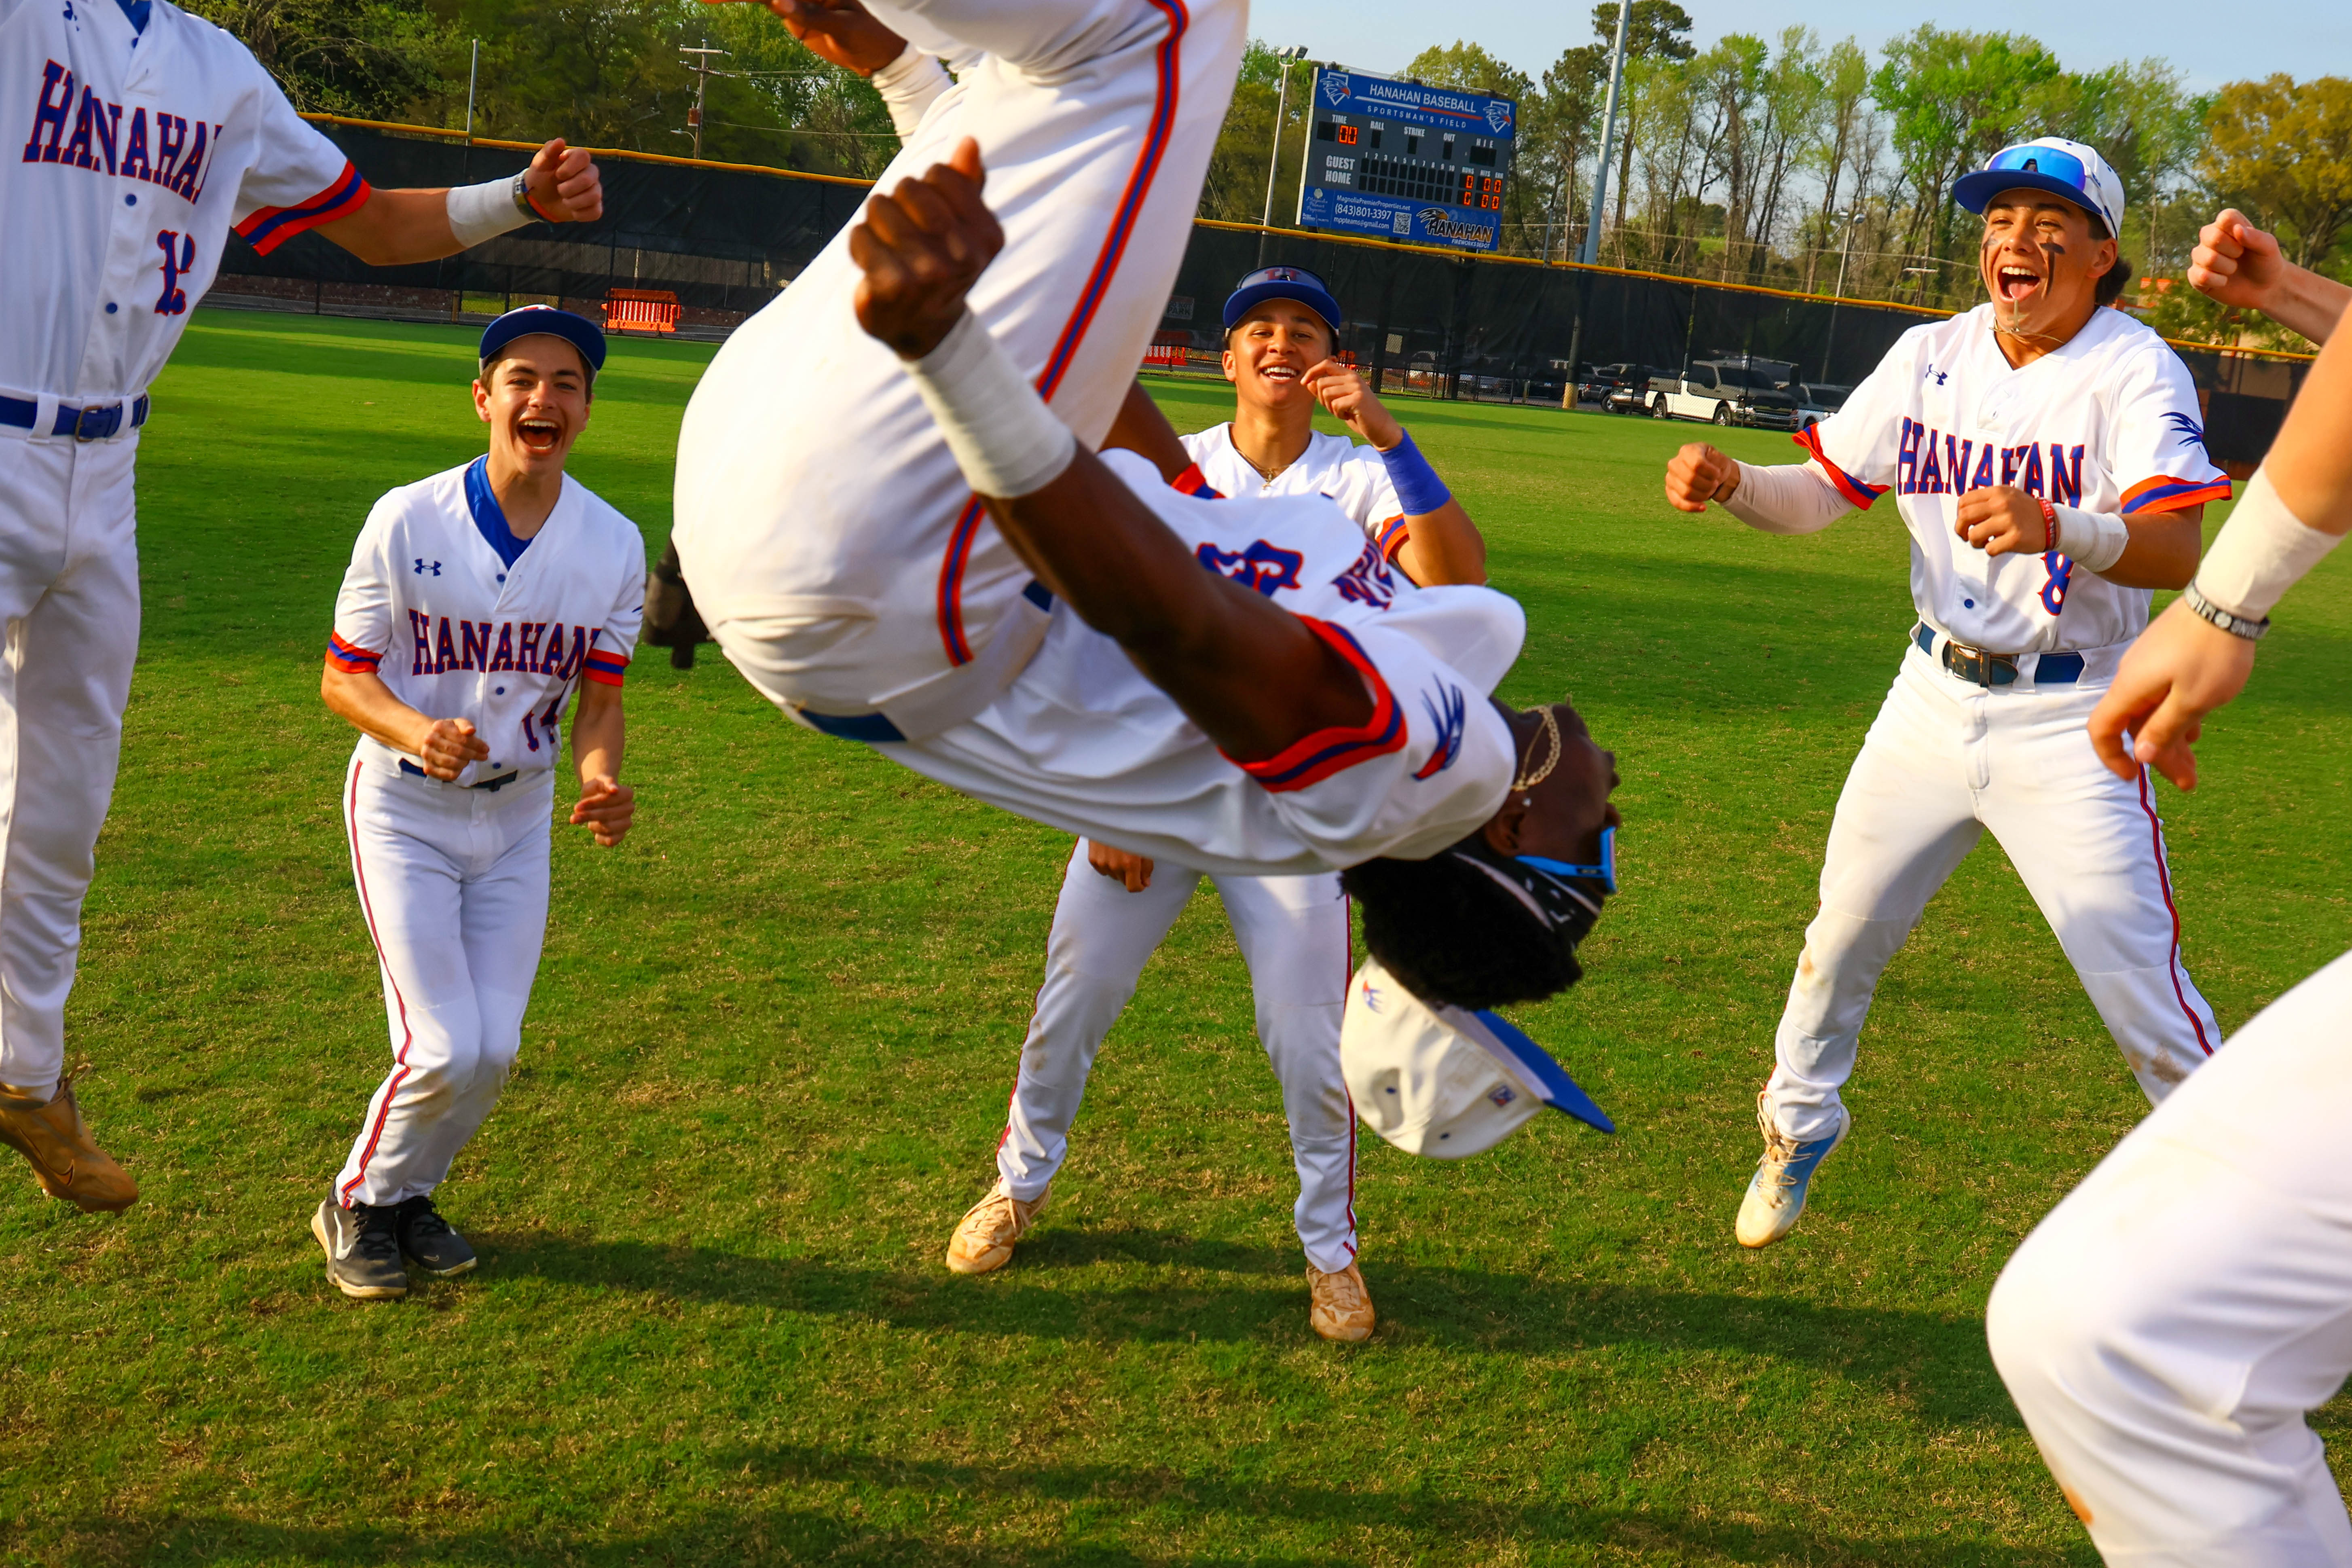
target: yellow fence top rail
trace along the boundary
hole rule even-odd
[[[1860,298],[1852,300],[1773,288],[1633,269],[1513,256],[1471,256],[1450,248],[1197,217],[1195,226],[1231,232],[1253,233],[1495,265],[1529,267],[1636,279],[1826,305],[1844,305],[1896,311],[1929,319],[1946,319],[1956,312],[1935,308]],[[859,177],[823,174],[758,165],[688,158],[624,149],[587,148],[596,157],[754,174],[781,179],[871,188],[875,182]],[[535,152],[539,143],[467,136],[463,131],[308,112],[301,117],[313,122],[436,138],[499,150]],[[2292,352],[2166,339],[2176,350],[2308,363],[2315,355]]]

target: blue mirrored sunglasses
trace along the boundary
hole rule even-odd
[[[2062,150],[2040,144],[2025,144],[2004,149],[1995,156],[1987,167],[1993,172],[2037,172],[2068,182],[2077,189],[2088,190],[2089,177],[2084,163],[2075,156]]]
[[[1613,895],[1618,889],[1614,858],[1615,826],[1609,826],[1601,830],[1600,861],[1596,864],[1574,864],[1539,857],[1523,855],[1516,858],[1521,862],[1555,876],[1596,879]]]

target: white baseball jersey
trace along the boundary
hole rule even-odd
[[[341,669],[378,674],[399,700],[433,718],[469,720],[492,753],[458,775],[460,785],[552,770],[560,753],[560,728],[567,700],[579,679],[620,685],[641,625],[646,561],[642,536],[631,521],[569,476],[551,515],[529,542],[513,539],[488,481],[486,458],[388,492],[376,503],[360,534],[337,602],[328,657]],[[365,737],[360,746],[389,769],[403,754]]]
[[[2063,553],[1990,557],[1954,533],[1958,498],[1969,489],[1999,484],[2091,511],[2137,517],[2229,499],[2230,482],[2206,453],[2195,388],[2183,363],[2151,329],[2117,310],[2101,309],[2070,342],[2020,369],[2011,367],[1998,348],[1990,302],[1957,317],[1909,330],[1835,414],[1794,437],[1847,500],[1864,509],[1892,489],[1912,538],[1912,592],[1921,619],[1963,644],[2009,654],[2104,647],[2133,639],[2147,625],[2151,591],[2119,586],[2083,571]]]
[[[1331,499],[1376,542],[1384,559],[1392,562],[1409,536],[1402,508],[1379,452],[1339,436],[1315,431],[1299,458],[1268,480],[1234,447],[1230,422],[1180,438],[1205,481],[1223,496],[1269,496],[1318,493]]]
[[[1519,653],[1526,623],[1517,603],[1482,586],[1417,587],[1388,565],[1360,528],[1320,496],[1205,500],[1177,491],[1134,453],[1113,449],[1101,456],[1193,551],[1202,566],[1253,588],[1305,619],[1361,673],[1374,707],[1364,725],[1314,733],[1275,757],[1235,766],[1114,643],[1058,605],[1041,647],[1004,694],[978,718],[936,735],[886,746],[886,754],[980,799],[1131,851],[1213,873],[1294,874],[1340,868],[1379,856],[1426,858],[1483,824],[1502,801],[1517,763],[1514,738],[1487,697]]]
[[[135,397],[160,374],[194,305],[213,282],[230,226],[265,253],[296,234],[357,211],[371,191],[340,150],[299,116],[243,43],[165,0],[151,0],[142,32],[115,0],[0,0],[0,130],[26,136],[0,157],[0,223],[12,304],[0,336],[0,391],[93,400]]]

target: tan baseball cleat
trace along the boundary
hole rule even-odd
[[[967,1212],[952,1233],[945,1258],[947,1268],[960,1274],[974,1275],[993,1271],[1010,1262],[1015,1244],[1027,1230],[1050,1196],[1050,1187],[1034,1201],[1024,1202],[1011,1197],[1001,1177],[986,1196]]]
[[[47,1101],[16,1087],[0,1084],[0,1140],[26,1155],[43,1191],[51,1197],[71,1200],[86,1212],[120,1212],[134,1203],[139,1194],[133,1179],[96,1144],[79,1111],[68,1074]]]
[[[1325,1340],[1347,1342],[1360,1342],[1370,1337],[1375,1326],[1375,1312],[1358,1265],[1352,1262],[1342,1271],[1324,1272],[1308,1264],[1307,1270],[1310,1291],[1310,1326]]]

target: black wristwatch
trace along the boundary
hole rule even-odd
[[[2273,623],[2268,616],[2257,621],[2238,616],[2214,604],[2192,582],[2183,592],[2182,597],[2191,613],[2227,633],[2250,642],[2262,640]]]

